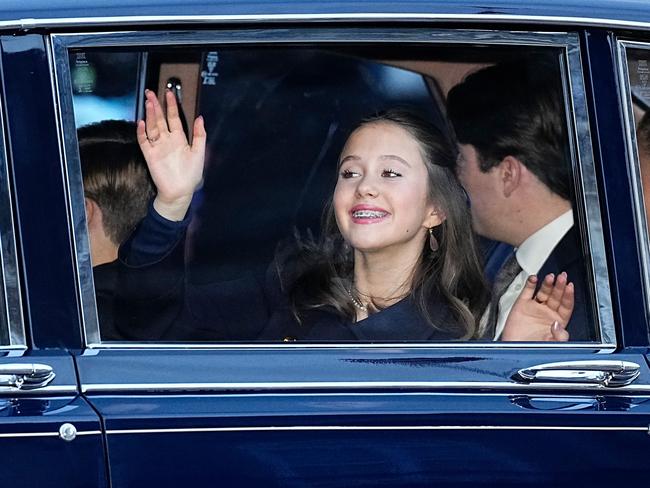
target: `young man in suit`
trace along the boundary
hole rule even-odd
[[[481,321],[481,325],[498,339],[501,335],[505,321],[528,276],[553,274],[553,279],[570,281],[572,285],[567,289],[575,294],[575,308],[567,329],[573,341],[596,340],[596,332],[588,312],[589,282],[586,275],[579,232],[574,224],[572,205],[572,175],[560,73],[557,63],[532,63],[519,61],[498,64],[476,71],[451,90],[448,96],[448,111],[459,145],[457,173],[470,198],[474,229],[479,235],[509,245],[505,258],[488,257],[488,265],[496,263],[495,277],[493,287],[493,298]],[[543,302],[552,298],[539,291],[534,299]],[[502,255],[505,245],[501,245],[498,250]]]
[[[108,120],[80,128],[78,134],[85,199],[86,216],[101,336],[103,340],[117,340],[122,338],[113,321],[114,296],[120,264],[117,258],[119,246],[123,243],[146,213],[148,204],[155,192],[144,158],[137,143],[135,123],[117,120]]]

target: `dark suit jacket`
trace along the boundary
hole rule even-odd
[[[560,274],[563,270],[567,273],[569,281],[573,283],[575,288],[575,307],[567,329],[570,334],[570,341],[595,341],[599,339],[595,320],[592,311],[590,295],[591,283],[587,276],[586,265],[581,248],[580,236],[575,224],[556,246],[540,270],[537,276],[542,277],[549,273]]]
[[[114,302],[120,263],[118,260],[93,267],[93,274],[97,307],[98,311],[98,317],[102,340],[115,340],[120,338],[114,327],[114,320],[113,311],[115,307]]]
[[[591,287],[586,272],[586,268],[581,247],[579,232],[574,225],[564,236],[551,253],[538,273],[540,279],[550,273],[557,275],[563,271],[567,273],[569,281],[573,283],[575,288],[575,307],[570,321],[567,328],[570,334],[570,341],[595,341],[599,339],[591,309],[591,302],[589,295]],[[498,271],[513,250],[511,245],[503,243],[497,243],[490,246],[486,260],[485,273],[488,281],[492,282]]]

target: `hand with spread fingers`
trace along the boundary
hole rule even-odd
[[[178,221],[183,219],[188,209],[194,192],[201,182],[205,157],[206,135],[203,118],[199,116],[194,122],[192,143],[190,146],[182,127],[175,95],[170,90],[166,91],[167,114],[165,114],[154,92],[145,90],[145,121],[138,121],[137,130],[138,142],[146,160],[152,178],[157,189],[157,195],[154,201],[154,207],[160,215],[170,220]]]
[[[563,272],[556,277],[552,274],[547,274],[536,294],[537,276],[530,276],[527,280],[525,286],[510,312],[503,332],[501,336],[501,341],[524,341],[528,342],[551,341],[560,341],[565,342],[569,340],[569,334],[566,329],[574,308],[574,285],[568,281],[567,273]]]

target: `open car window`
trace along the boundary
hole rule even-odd
[[[86,333],[90,344],[165,342],[169,343],[396,343],[426,344],[461,340],[482,345],[494,344],[501,331],[466,333],[457,327],[459,314],[442,292],[436,294],[442,311],[426,322],[435,332],[414,324],[422,314],[409,298],[394,300],[349,319],[351,306],[368,307],[351,280],[334,299],[305,297],[318,279],[335,280],[353,273],[345,239],[337,241],[341,214],[327,224],[326,211],[342,174],[341,153],[349,136],[364,118],[396,108],[418,112],[456,152],[459,121],[466,117],[448,113],[449,92],[470,74],[492,67],[530,63],[557,88],[560,104],[558,114],[564,135],[557,152],[562,157],[564,224],[550,230],[551,249],[559,246],[571,228],[571,263],[545,267],[546,257],[532,273],[569,273],[577,289],[571,341],[614,345],[609,291],[595,271],[607,273],[600,260],[603,256],[598,208],[586,200],[594,196],[592,163],[581,93],[581,80],[570,71],[575,39],[522,42],[472,43],[423,43],[329,42],[246,43],[218,42],[206,34],[206,43],[143,47],[130,41],[121,46],[118,38],[108,47],[93,44],[92,36],[61,38],[57,49],[62,62],[57,76],[66,88],[61,96],[72,104],[74,117],[64,117],[64,124],[78,139],[66,147],[72,186],[83,181],[83,194],[76,190],[77,215],[88,223],[76,236],[82,279]],[[137,158],[127,146],[136,147],[134,121],[144,116],[144,89],[155,91],[162,102],[166,88],[172,90],[180,104],[182,129],[191,136],[193,119],[201,114],[207,130],[206,168],[184,224],[166,232],[172,246],[156,248],[153,268],[129,257],[131,231],[145,227],[151,236],[166,225],[148,205],[157,191],[144,170],[127,178],[120,188],[133,194],[124,201],[100,195],[102,160]],[[495,187],[480,188],[464,168],[470,164],[461,139],[460,152],[449,165],[465,186],[467,205],[473,218],[486,289],[481,299],[471,294],[459,297],[462,307],[473,312],[476,331],[485,329],[490,307],[497,307],[488,294],[498,284],[500,267],[525,239],[506,242],[481,213],[482,201]],[[312,273],[302,282],[301,249],[340,245],[320,256],[322,262],[310,266],[336,266],[338,274]],[[383,218],[381,210],[363,207],[349,213],[357,220]],[[123,245],[123,257],[100,252],[102,240]],[[526,175],[543,181],[549,170],[543,167]],[[525,269],[520,268],[524,281],[508,289],[516,296],[525,284]],[[97,208],[102,215],[103,234],[97,232]],[[331,319],[343,332],[330,333]],[[480,177],[493,171],[487,167],[476,174]],[[337,310],[337,304],[347,302],[348,309]],[[148,214],[149,224],[137,225]],[[529,86],[534,97],[535,80]],[[366,326],[376,322],[377,331]],[[394,174],[393,166],[382,171]],[[105,122],[116,118],[124,123]]]

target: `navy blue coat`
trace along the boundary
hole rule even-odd
[[[120,259],[124,265],[120,267],[116,297],[114,328],[115,339],[138,341],[292,341],[296,340],[313,342],[322,341],[434,341],[458,339],[460,328],[448,305],[441,296],[431,297],[434,327],[426,321],[409,297],[395,304],[358,322],[349,322],[327,306],[306,313],[299,323],[292,312],[278,270],[290,270],[291,262],[273,262],[264,276],[247,275],[230,281],[196,285],[187,281],[184,263],[184,233],[187,223],[171,223],[150,211],[130,240],[120,249]],[[282,272],[283,278],[292,274]]]

